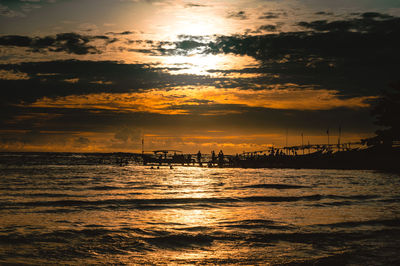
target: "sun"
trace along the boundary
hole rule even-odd
[[[208,70],[217,69],[220,65],[224,64],[226,59],[222,56],[216,55],[192,54],[194,55],[182,56],[169,56],[162,59],[163,65],[170,67],[176,67],[180,69],[171,71],[169,72],[172,74],[182,74],[205,75],[209,75]]]

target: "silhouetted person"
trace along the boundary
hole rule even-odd
[[[221,149],[218,155],[218,162],[219,166],[222,166],[224,162],[224,155]]]
[[[271,157],[274,157],[275,156],[275,152],[274,148],[272,148],[270,154]]]
[[[213,164],[216,160],[216,156],[214,151],[212,151],[211,156],[212,160],[211,160]]]
[[[200,167],[202,165],[201,161],[202,155],[200,151],[200,149],[197,154],[197,160],[199,164]]]

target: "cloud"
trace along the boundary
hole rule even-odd
[[[90,144],[90,140],[88,138],[84,137],[79,137],[74,139],[74,143],[73,146],[76,147],[80,148],[85,147],[86,147]]]
[[[375,18],[384,19],[389,19],[394,18],[393,16],[385,14],[383,14],[376,12],[366,12],[362,14],[362,18],[367,19],[377,19]]]
[[[143,112],[174,115],[179,114],[187,114],[198,111],[204,112],[203,114],[209,115],[218,110],[217,114],[228,113],[240,113],[240,108],[244,106],[248,108],[261,108],[289,110],[327,110],[337,108],[365,108],[370,106],[368,102],[376,98],[370,96],[342,98],[338,91],[320,89],[304,88],[295,84],[285,84],[285,85],[262,89],[248,89],[244,90],[236,88],[218,88],[213,87],[177,88],[165,90],[155,89],[132,93],[114,94],[106,93],[77,96],[72,95],[64,97],[51,98],[45,97],[34,102],[30,107],[49,108],[70,108],[74,109],[79,108],[89,109],[112,110],[118,112]],[[219,105],[224,106],[224,110],[213,109],[209,107]],[[232,109],[225,109],[230,105]]]
[[[7,70],[0,70],[0,80],[27,80],[31,78],[27,75],[29,74],[18,72],[19,71]]]
[[[122,36],[135,34],[137,32],[131,31],[124,31],[122,32],[108,32],[105,34],[110,35],[118,35]]]
[[[11,104],[23,102],[33,102],[45,96],[52,97],[72,95],[83,95],[91,93],[100,93],[104,92],[113,93],[119,93],[132,92],[155,88],[164,88],[174,86],[183,86],[200,84],[207,85],[214,84],[217,79],[206,76],[201,76],[186,74],[168,74],[169,69],[161,67],[157,65],[152,66],[145,64],[124,64],[119,62],[109,61],[91,61],[65,60],[66,61],[30,62],[18,64],[10,64],[0,65],[0,69],[2,74],[0,81],[0,87],[4,89],[0,102]]]
[[[287,13],[285,12],[274,12],[268,11],[270,12],[265,12],[259,17],[257,18],[263,20],[276,19],[282,16],[287,16]]]
[[[267,31],[268,32],[274,32],[278,30],[279,26],[277,25],[263,25],[259,27],[258,27],[256,31],[253,31],[253,33],[259,33]]]
[[[28,13],[35,9],[38,9],[42,7],[41,5],[29,3],[26,3],[22,5],[21,4],[20,8],[24,13]]]
[[[207,7],[208,5],[201,4],[197,3],[186,3],[185,6],[185,8],[192,8],[203,7]]]
[[[300,26],[309,29],[317,31],[349,31],[368,32],[372,32],[384,29],[389,30],[399,28],[400,24],[400,18],[395,18],[389,15],[372,12],[368,12],[361,14],[361,18],[358,18],[346,20],[340,20],[328,22],[327,20],[320,20],[309,22],[301,22],[297,24]]]
[[[10,18],[21,17],[25,17],[25,14],[21,12],[10,9],[9,7],[4,5],[0,3],[0,16],[8,17]]]
[[[69,78],[71,79],[66,79],[64,80],[65,82],[74,84],[79,82],[79,78]]]
[[[77,33],[60,33],[54,36],[36,37],[13,35],[0,36],[0,46],[8,46],[25,47],[30,49],[31,51],[36,52],[50,51],[51,52],[65,52],[65,53],[81,55],[86,54],[97,54],[102,52],[95,47],[95,46],[88,44],[92,41],[97,39],[108,40],[110,39],[106,36],[91,36],[81,35]]]
[[[42,4],[40,0],[22,0],[18,2],[15,0],[16,1],[11,1],[7,3],[9,1],[4,1],[9,5],[5,5],[1,3],[0,4],[0,16],[8,17],[11,18],[22,17],[26,17],[27,13],[31,12],[36,9],[42,8]],[[52,2],[48,1],[46,2],[50,3]],[[12,9],[9,7],[13,7]]]
[[[372,57],[376,60],[380,58],[385,59],[393,55],[398,54],[397,43],[400,30],[400,19],[377,13],[363,13],[360,18],[334,21],[320,20],[296,23],[300,26],[311,31],[297,31],[273,34],[268,34],[255,36],[241,35],[226,36],[222,35],[213,36],[213,38],[192,39],[186,35],[184,40],[173,42],[152,42],[145,48],[131,50],[158,56],[190,55],[195,49],[195,53],[210,54],[227,54],[246,55],[262,61],[279,60],[290,57],[292,62],[305,62],[304,66],[316,58],[325,59],[329,61],[333,59],[348,60],[365,60]],[[281,25],[266,24],[259,27],[256,32],[269,31],[276,31]],[[373,50],[386,54],[379,57],[373,56]]]
[[[182,40],[184,41],[177,42],[176,45],[175,49],[188,50],[190,50],[198,48],[204,46],[204,44],[196,41],[190,40]]]
[[[248,18],[245,12],[246,11],[238,11],[236,12],[229,12],[227,16],[227,18],[242,20],[247,20]]]
[[[96,24],[90,23],[83,23],[79,25],[78,28],[79,31],[88,32],[94,32],[98,30],[98,28]],[[105,35],[104,37],[106,37]]]
[[[126,126],[119,127],[118,131],[115,133],[114,138],[114,139],[122,141],[126,143],[127,142],[137,142],[141,139],[142,135],[142,131],[136,128],[125,125]]]
[[[333,12],[319,11],[320,12],[315,12],[316,15],[323,15],[324,16],[331,15],[335,14]]]
[[[309,110],[284,110],[276,109],[239,107],[219,105],[211,105],[208,112],[213,115],[203,115],[208,107],[204,106],[204,113],[188,115],[166,115],[154,113],[123,113],[110,110],[70,109],[61,109],[25,108],[13,109],[13,115],[29,115],[33,118],[27,117],[23,120],[15,120],[15,124],[6,124],[0,118],[0,149],[4,150],[7,145],[11,148],[19,145],[38,150],[47,149],[51,150],[50,143],[54,150],[67,150],[73,146],[73,140],[81,136],[91,140],[88,148],[97,146],[97,151],[108,147],[108,151],[115,151],[116,147],[110,147],[115,144],[119,145],[118,150],[133,149],[140,150],[140,140],[133,141],[128,139],[125,146],[123,140],[115,138],[115,134],[122,128],[143,129],[145,137],[145,149],[149,149],[149,147],[160,148],[161,142],[151,144],[153,140],[170,136],[182,137],[185,142],[182,146],[184,150],[188,149],[187,143],[192,142],[204,143],[215,142],[215,146],[219,143],[235,142],[241,139],[249,143],[254,143],[254,138],[248,135],[263,134],[259,136],[259,143],[277,142],[266,136],[266,132],[277,134],[277,139],[281,138],[287,127],[292,135],[294,131],[302,132],[306,135],[315,134],[323,135],[327,127],[342,124],[342,134],[347,136],[352,132],[371,132],[372,121],[366,108],[356,109],[341,108],[317,111]],[[37,142],[31,138],[32,143],[23,135],[33,128],[39,132],[42,140]],[[46,111],[53,115],[52,119],[42,120],[34,120],[35,114]],[[216,138],[215,133],[207,133],[207,131],[224,131],[221,137]],[[3,108],[2,118],[8,112]],[[233,110],[240,112],[229,112]]]

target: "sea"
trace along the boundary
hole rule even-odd
[[[129,155],[117,154],[31,153],[0,153],[0,265],[181,265],[400,265],[400,173],[363,170],[273,169],[210,168],[193,166],[155,167],[140,165],[131,161]],[[121,158],[128,162],[120,165]]]

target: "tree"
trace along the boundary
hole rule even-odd
[[[375,132],[377,136],[367,139],[362,140],[369,146],[373,146],[382,145],[386,147],[392,147],[394,141],[400,141],[400,81],[391,85],[392,89],[391,91],[385,91],[372,108],[371,113],[376,119],[374,123],[377,125],[384,127],[384,129],[380,129]]]

